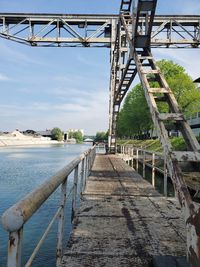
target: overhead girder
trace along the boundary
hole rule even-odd
[[[0,37],[33,46],[43,46],[58,47],[63,46],[72,47],[76,46],[79,47],[111,47],[111,33],[112,23],[118,24],[119,19],[119,15],[91,15],[45,14],[16,14],[0,13]],[[162,47],[177,47],[181,48],[188,47],[199,47],[200,43],[200,16],[155,16],[154,20],[152,24],[151,47],[159,48]],[[140,34],[144,32],[146,27],[147,19],[145,15],[141,14],[138,21],[138,33]],[[130,25],[132,25],[132,16],[130,19]],[[124,15],[129,13],[123,12]]]

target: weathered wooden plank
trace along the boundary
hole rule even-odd
[[[153,256],[167,256],[181,257],[185,256],[186,247],[186,243],[183,220],[181,218],[181,212],[176,200],[173,198],[168,199],[160,195],[155,189],[128,166],[125,162],[115,155],[98,155],[95,160],[91,174],[88,180],[79,212],[77,216],[73,230],[62,261],[62,267],[82,267],[86,266],[97,267],[103,266],[108,267],[114,266],[118,267],[129,266],[150,266],[153,260]]]

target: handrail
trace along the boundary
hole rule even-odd
[[[165,196],[169,195],[168,194],[167,189],[167,181],[170,176],[169,171],[168,173],[165,155],[163,155],[163,153],[151,151],[131,145],[118,145],[119,150],[123,155],[127,155],[131,158],[127,160],[130,161],[133,168],[134,166],[137,172],[138,172],[140,162],[142,165],[142,174],[145,179],[146,170],[146,166],[151,168],[152,172],[151,177],[153,187],[155,187],[155,172],[157,171],[162,174],[164,175],[164,186],[163,191]],[[163,161],[163,168],[156,166],[156,160],[159,159]],[[134,165],[134,160],[135,161],[135,167]]]
[[[95,145],[93,147],[72,161],[48,180],[34,190],[7,210],[6,210],[2,216],[2,224],[5,230],[9,231],[8,252],[8,258],[7,267],[21,267],[21,253],[23,230],[23,226],[30,218],[50,196],[51,194],[55,192],[58,187],[62,185],[61,192],[61,198],[60,205],[57,211],[44,234],[33,252],[30,258],[25,266],[30,266],[37,252],[41,246],[45,239],[54,221],[58,218],[58,234],[57,251],[56,255],[57,259],[57,266],[59,266],[61,261],[62,254],[64,221],[64,210],[66,202],[66,193],[67,179],[70,174],[74,171],[74,183],[69,193],[73,193],[72,202],[72,216],[74,216],[76,211],[77,194],[77,190],[79,175],[78,169],[80,163],[82,163],[80,176],[81,180],[80,184],[81,186],[80,191],[82,192],[85,186],[87,176],[88,176],[94,160],[96,152]]]

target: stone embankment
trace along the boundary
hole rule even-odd
[[[9,134],[5,134],[0,136],[0,147],[15,146],[24,146],[31,145],[29,146],[36,145],[45,145],[56,144],[60,143],[60,142],[53,140],[49,139],[51,138],[46,138],[41,136],[37,137],[32,136],[28,136],[24,135],[17,131],[15,131]]]

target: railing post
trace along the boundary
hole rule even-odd
[[[21,252],[22,248],[23,232],[23,226],[21,229],[15,232],[10,232],[9,235],[8,250],[8,254],[7,267],[21,267]]]
[[[132,167],[134,170],[134,147],[132,147]]]
[[[91,157],[89,153],[88,155],[88,175],[87,173],[88,177],[90,175],[91,161]]]
[[[145,169],[146,161],[145,163],[146,153],[144,149],[143,154],[143,178],[145,178]]]
[[[133,150],[131,146],[130,151],[130,156],[129,154],[130,158],[130,165],[132,168],[133,164],[133,158],[132,153],[133,155]]]
[[[154,188],[155,186],[155,153],[153,153],[152,156],[152,184]]]
[[[71,221],[73,221],[73,220],[76,215],[76,206],[77,192],[78,176],[78,164],[75,168],[74,173],[74,187],[73,191],[72,204],[72,210]]]
[[[88,175],[88,155],[86,155],[85,160],[85,168],[84,177],[83,190],[84,191],[86,186],[86,182]]]
[[[140,150],[136,149],[136,170],[138,173],[138,167],[139,155],[139,151]]]
[[[67,181],[68,177],[67,176],[65,180],[62,184],[61,189],[61,198],[60,203],[62,210],[61,208],[60,214],[58,218],[58,228],[57,243],[56,260],[56,266],[59,267],[61,262],[61,260],[63,253],[63,235],[64,229],[65,215],[64,210],[65,212],[66,197],[66,193]]]
[[[80,191],[82,195],[83,192],[84,179],[85,173],[85,157],[82,161],[81,168],[81,176],[80,187]]]
[[[167,188],[168,180],[168,176],[167,163],[166,156],[164,156],[164,194],[167,198],[168,192]]]

